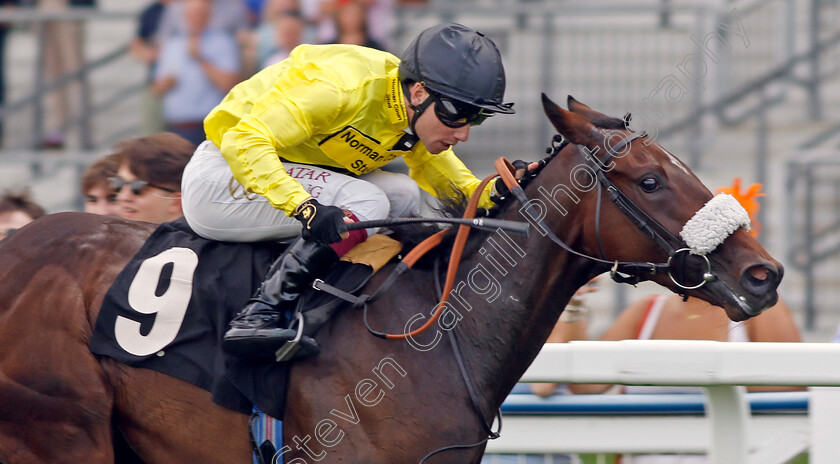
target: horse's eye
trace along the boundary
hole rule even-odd
[[[661,188],[660,184],[656,178],[652,177],[648,177],[643,179],[639,184],[644,191],[648,193],[651,193],[660,189]]]

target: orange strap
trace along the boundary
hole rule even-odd
[[[417,260],[441,243],[443,236],[448,233],[450,229],[448,228],[438,232],[427,238],[413,248],[402,260],[409,268],[413,267]]]
[[[386,334],[385,338],[389,340],[399,340],[415,336],[423,332],[433,325],[439,318],[453,288],[455,278],[470,229],[469,225],[460,225],[453,246],[447,271],[447,275],[441,299],[435,312],[429,320],[420,327],[408,333],[398,334]],[[410,267],[424,254],[439,243],[444,235],[450,229],[446,229],[428,238],[412,250],[403,260]],[[470,220],[475,217],[480,197],[489,182],[495,178],[498,174],[492,174],[484,179],[474,192],[468,204],[463,217]],[[424,248],[418,251],[422,247]]]
[[[519,186],[519,184],[515,177],[515,168],[505,157],[500,157],[494,162],[494,166],[496,169],[498,174],[510,191]]]

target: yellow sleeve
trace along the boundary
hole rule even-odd
[[[420,151],[404,156],[404,160],[409,168],[409,174],[418,184],[422,189],[435,196],[442,195],[451,195],[453,186],[470,198],[481,183],[455,154],[451,148],[437,154],[431,154],[421,146]],[[490,182],[482,193],[478,206],[489,209],[495,205],[490,199],[490,190],[494,182]]]
[[[313,134],[326,132],[337,119],[342,107],[342,95],[325,81],[305,81],[295,85],[287,86],[282,90],[276,86],[256,101],[250,111],[240,119],[238,123],[223,134],[220,149],[231,168],[235,178],[248,190],[266,197],[273,206],[284,211],[288,216],[292,216],[294,209],[311,196],[299,182],[288,175],[280,159],[284,148],[292,147],[310,138]]]

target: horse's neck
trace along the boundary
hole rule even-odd
[[[593,268],[591,264],[570,254],[533,229],[529,238],[509,236],[501,232],[488,234],[480,245],[462,260],[458,281],[451,301],[460,312],[465,307],[469,312],[458,325],[457,334],[464,341],[461,345],[469,371],[485,405],[494,408],[498,406],[539,351],[553,328],[560,313],[576,289],[585,283]],[[581,233],[580,221],[575,220],[575,214],[570,210],[571,214],[560,219],[557,214],[546,218],[546,225],[572,246]],[[524,217],[519,212],[520,205],[511,204],[506,207],[499,218],[522,221]],[[539,176],[528,193],[534,197],[539,188]],[[543,183],[550,183],[550,179],[543,179]]]

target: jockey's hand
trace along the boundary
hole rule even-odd
[[[305,240],[313,240],[327,244],[338,242],[349,236],[345,223],[354,222],[346,217],[345,213],[338,207],[327,205],[323,205],[313,198],[310,198],[296,208],[296,213],[294,217],[302,223],[303,227],[301,234]]]
[[[512,162],[515,171],[514,176],[520,186],[524,188],[538,173],[542,166],[540,163],[536,162],[529,163],[522,160],[517,160]],[[495,181],[492,191],[491,198],[494,202],[499,203],[503,201],[509,196],[510,191],[505,183],[500,178]]]
[[[530,180],[538,174],[538,168],[540,168],[540,164],[537,162],[528,162],[521,160],[517,160],[512,163],[515,169],[515,177],[517,181],[519,181],[520,185],[525,181]]]

